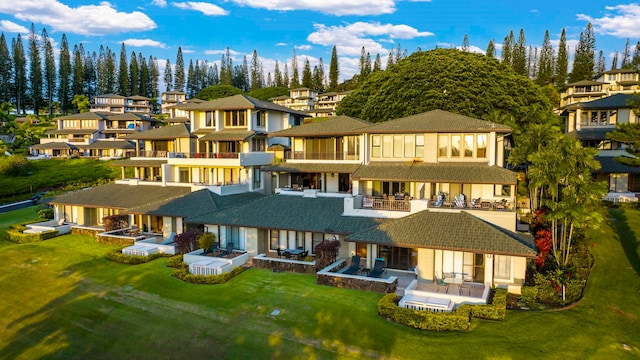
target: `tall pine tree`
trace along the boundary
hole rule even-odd
[[[495,46],[494,41],[495,40],[491,39],[488,44],[487,47],[485,54],[487,57],[491,58],[495,58]]]
[[[27,84],[26,58],[21,35],[18,33],[17,38],[12,39],[12,63],[13,71],[12,94],[16,107],[17,113],[24,113],[26,109],[24,105],[26,97]]]
[[[60,104],[61,112],[66,114],[71,107],[71,75],[72,73],[71,56],[67,39],[66,34],[63,34],[61,40],[59,53],[58,70],[58,100]]]
[[[165,84],[165,88],[167,92],[172,90],[173,88],[173,82],[172,67],[169,59],[167,59],[165,63],[165,68],[164,75],[163,79]]]
[[[11,54],[8,47],[4,33],[0,33],[0,103],[9,102],[11,98],[12,65]]]
[[[339,70],[337,50],[335,44],[332,49],[332,53],[330,63],[329,76],[329,80],[328,91],[337,91],[338,86],[339,74]]]
[[[510,31],[509,35],[505,37],[503,43],[501,57],[502,55],[502,62],[510,66],[512,66],[512,56],[514,49],[515,45],[515,41],[513,31]]]
[[[526,42],[524,33],[524,29],[520,29],[518,39],[512,52],[512,56],[511,63],[512,67],[517,74],[528,77],[527,61]]]
[[[273,80],[276,87],[282,87],[283,85],[282,75],[280,71],[279,64],[278,60],[276,60],[275,64]]]
[[[42,63],[40,53],[40,49],[39,38],[35,30],[34,24],[32,22],[28,40],[29,42],[29,94],[33,109],[35,114],[38,114],[43,102],[42,98],[43,88],[43,78]]]
[[[299,76],[298,66],[297,61],[297,57],[295,49],[293,51],[291,62],[291,73],[292,71],[290,86],[291,88],[298,87],[300,83]]]
[[[174,91],[184,91],[185,83],[185,73],[183,56],[181,47],[179,47],[177,53],[174,74]]]
[[[124,42],[121,45],[120,57],[119,61],[118,82],[117,90],[120,95],[125,96],[129,95],[129,83],[130,83],[128,71],[127,58],[126,48]]]
[[[254,50],[252,55],[251,66],[251,90],[259,89],[263,87],[261,75],[261,64],[256,50]]]
[[[84,63],[83,65],[84,57],[84,53],[83,44],[78,45],[74,45],[73,56],[72,89],[72,98],[76,95],[84,95]]]
[[[140,76],[139,71],[139,67],[137,59],[137,54],[133,51],[130,56],[129,67],[129,94],[120,94],[125,96],[138,95],[139,85]]]
[[[55,57],[52,43],[45,28],[42,32],[41,39],[43,48],[44,60],[44,96],[46,97],[48,113],[49,115],[53,115],[53,105],[56,89],[56,70]]]
[[[567,82],[568,74],[568,51],[566,39],[566,33],[564,27],[561,32],[561,35],[559,40],[557,57],[554,75],[554,83],[557,88],[561,90],[565,88]]]
[[[630,69],[631,67],[631,55],[630,44],[630,40],[628,37],[626,40],[625,46],[622,57],[622,61],[621,68],[624,69]]]
[[[535,80],[538,85],[544,86],[551,83],[553,78],[553,71],[554,67],[553,64],[554,54],[552,46],[550,40],[549,35],[549,31],[546,29],[540,53],[538,63],[537,74]]]
[[[306,88],[313,89],[313,77],[311,68],[310,63],[308,58],[306,58],[303,69],[302,76],[302,81],[301,85]]]
[[[573,83],[582,80],[591,80],[594,74],[595,60],[595,37],[591,23],[590,22],[582,33],[581,31],[579,42],[576,47],[572,71],[570,75],[570,81]]]

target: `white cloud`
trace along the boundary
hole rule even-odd
[[[183,47],[182,52],[185,54],[190,54],[195,53],[195,50],[188,49],[184,49]]]
[[[283,42],[278,42],[280,43],[276,43],[275,46],[288,46],[288,44]]]
[[[167,48],[166,44],[154,40],[148,39],[127,39],[122,42],[126,45],[127,45],[135,47],[148,47]]]
[[[341,0],[325,0],[321,1],[313,0],[230,0],[238,5],[270,10],[284,11],[307,10],[340,16],[347,15],[373,15],[390,14],[394,13],[396,9],[394,0],[351,0],[347,1]]]
[[[379,43],[384,42],[388,43],[395,39],[411,39],[417,37],[433,36],[432,32],[420,32],[415,28],[405,25],[382,24],[377,22],[358,22],[344,26],[326,26],[323,24],[313,24],[316,31],[310,34],[306,39],[312,43],[327,46],[331,46],[335,45],[339,54],[352,55],[359,55],[363,46],[368,53],[373,54],[379,53],[384,54],[388,51]]]
[[[107,2],[102,2],[98,5],[84,5],[72,8],[56,0],[13,0],[13,1],[0,1],[0,13],[9,14],[20,20],[47,25],[55,31],[87,35],[102,35],[136,31],[144,31],[153,29],[158,26],[144,13],[137,11],[128,13],[117,11],[113,5]]]
[[[208,55],[218,55],[225,54],[227,50],[225,49],[221,49],[223,50],[205,50],[204,53]],[[229,53],[231,56],[235,56],[242,55],[240,52],[229,49]]]
[[[155,5],[161,7],[166,7],[167,5],[167,1],[165,0],[152,0],[151,3],[153,5]]]
[[[310,45],[297,45],[299,46],[295,46],[295,49],[303,50],[304,51],[311,50],[312,48],[312,46]]]
[[[610,35],[623,38],[630,37],[640,37],[640,5],[633,3],[627,5],[607,6],[605,9],[612,12],[612,14],[608,14],[600,18],[596,18],[583,14],[578,14],[576,18],[592,23],[595,32],[601,34]]]
[[[467,52],[472,53],[485,54],[486,52],[486,51],[476,46],[470,45],[467,50]],[[460,50],[463,50],[462,46],[459,46],[455,48],[457,49]]]
[[[218,16],[227,15],[229,12],[220,7],[216,5],[210,3],[204,2],[199,2],[189,1],[187,2],[172,2],[172,5],[184,10],[188,10],[201,11],[204,15],[213,16]]]
[[[6,20],[0,20],[0,31],[4,32],[13,33],[22,33],[24,34],[29,33],[29,29],[25,27],[10,21]]]

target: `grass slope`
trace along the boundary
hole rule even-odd
[[[572,309],[552,312],[509,312],[505,323],[475,320],[469,333],[439,333],[418,331],[389,322],[375,315],[378,294],[315,285],[315,276],[250,269],[226,284],[212,286],[187,284],[172,278],[165,258],[134,266],[110,263],[103,255],[114,247],[98,245],[89,237],[68,235],[36,244],[1,246],[0,251],[4,271],[0,273],[0,315],[0,358],[145,358],[164,359],[187,358],[232,358],[332,359],[363,358],[424,359],[428,358],[555,359],[631,359],[640,357],[640,255],[638,247],[640,236],[640,211],[612,209],[610,224],[590,234],[596,263],[584,299]],[[277,317],[269,314],[275,309],[282,311]]]

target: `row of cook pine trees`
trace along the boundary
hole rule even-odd
[[[38,36],[33,24],[25,42],[20,34],[9,42],[3,32],[0,36],[0,103],[9,103],[18,114],[31,110],[40,113],[67,113],[73,109],[72,100],[75,95],[84,95],[90,98],[97,94],[117,93],[124,96],[138,95],[147,97],[155,101],[159,94],[160,66],[157,58],[133,52],[128,56],[124,42],[121,46],[119,57],[109,48],[101,45],[98,51],[86,51],[81,43],[70,46],[64,33],[60,42],[58,62],[56,62],[52,42],[45,27]],[[321,57],[312,69],[308,58],[304,62],[301,78],[299,74],[297,57],[294,49],[291,59],[284,62],[282,72],[278,60],[273,71],[266,74],[255,49],[249,63],[245,55],[240,64],[234,64],[228,47],[218,63],[205,60],[190,60],[186,70],[181,48],[179,46],[174,67],[168,59],[164,61],[163,81],[165,85],[164,91],[185,91],[190,99],[206,87],[219,84],[231,85],[245,91],[266,87],[307,87],[319,92],[353,89],[371,73],[383,70],[379,53],[375,57],[375,62],[372,67],[371,56],[363,46],[360,62],[360,72],[344,84],[338,84],[338,56],[334,45],[327,78]],[[572,73],[568,74],[568,56],[565,29],[562,30],[557,51],[553,51],[547,30],[540,49],[526,45],[524,29],[520,30],[517,41],[512,30],[504,39],[500,60],[507,63],[518,73],[531,78],[541,85],[553,84],[560,90],[566,83],[587,79],[605,70],[606,60],[601,50],[596,57],[595,35],[590,23],[582,33],[573,58]],[[628,38],[623,53],[613,55],[611,69],[618,68],[618,56],[622,68],[640,68],[640,41],[636,45],[632,56]],[[407,51],[402,52],[399,44],[397,50],[390,49],[385,69],[407,56]],[[493,39],[487,46],[486,56],[496,57]],[[465,52],[469,47],[469,38],[465,35],[461,49]]]

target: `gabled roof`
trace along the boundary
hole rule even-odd
[[[272,165],[261,167],[261,171],[267,171],[291,173],[295,172],[304,173],[353,173],[362,165],[358,164],[328,163],[281,163]]]
[[[190,193],[190,188],[186,187],[139,185],[134,186],[117,184],[112,183],[83,190],[77,191],[54,197],[50,202],[51,204],[70,205],[74,205],[95,208],[113,208],[126,210],[131,208],[156,204],[161,204],[180,197]]]
[[[632,94],[617,94],[609,96],[594,100],[573,104],[566,108],[571,109],[576,109],[578,108],[586,110],[597,110],[612,109],[629,108],[634,107],[627,103],[632,100],[640,101],[640,96]]]
[[[490,166],[485,163],[430,163],[412,162],[408,163],[386,162],[372,162],[368,164],[360,166],[351,177],[356,180],[364,179],[410,181],[437,182],[469,183],[480,184],[514,184],[518,181],[516,173],[507,169],[496,166]]]
[[[110,114],[106,117],[110,120],[133,121],[143,121],[156,123],[159,121],[143,114],[131,112],[127,112],[125,113],[120,114],[118,113],[114,114]]]
[[[606,71],[601,74],[609,74],[626,73],[637,73],[638,71],[634,69],[611,69],[613,70]]]
[[[536,257],[536,251],[532,236],[512,232],[478,218],[464,211],[457,213],[431,212],[426,210],[405,217],[383,223],[373,228],[368,229],[346,236],[347,241],[371,243],[401,247],[439,249],[443,250],[462,251],[486,254],[511,255],[529,257]]]
[[[136,100],[151,100],[150,98],[138,95],[133,95],[135,96],[128,96],[127,99]]]
[[[196,138],[197,136],[189,132],[185,124],[175,124],[136,133],[126,135],[121,138],[126,139],[149,140],[171,140],[179,138]]]
[[[83,146],[80,148],[89,149],[133,149],[136,147],[128,141],[124,140],[103,140],[101,141],[95,141],[88,145]]]
[[[387,133],[424,133],[447,132],[492,132],[507,133],[513,131],[508,126],[453,113],[442,110],[432,110],[432,111],[378,123],[365,129],[366,133],[376,134]]]
[[[572,131],[566,134],[569,136],[581,140],[606,140],[606,134],[614,130],[613,126],[610,128],[594,127],[585,127],[578,131]]]
[[[213,193],[209,190],[203,189],[166,202],[155,204],[145,204],[127,209],[128,213],[155,215],[158,216],[168,216],[188,218],[214,212],[222,209],[249,201],[264,197],[264,195],[253,192],[224,196]]]
[[[328,136],[360,134],[364,133],[363,129],[372,125],[370,122],[357,118],[346,116],[336,116],[321,121],[317,121],[270,133],[268,137],[301,137]]]
[[[591,80],[581,80],[576,82],[568,84],[567,83],[567,87],[580,86],[599,85],[607,84],[603,82],[599,82]]]
[[[198,139],[200,141],[243,141],[257,134],[255,131],[245,130],[238,130],[225,129],[209,133],[203,136]]]
[[[632,166],[625,164],[616,161],[614,157],[596,156],[595,159],[599,161],[601,165],[600,169],[594,171],[594,173],[615,174],[625,173],[632,174],[640,174],[640,167]]]
[[[301,196],[285,195],[273,195],[248,202],[210,214],[194,217],[186,221],[191,223],[212,224],[261,228],[339,234],[347,234],[362,230],[376,225],[384,220],[365,217],[342,216],[344,207],[342,198],[305,198]]]
[[[103,98],[125,98],[124,96],[117,94],[109,93],[111,94],[107,94],[97,95],[94,97]]]
[[[54,120],[101,120],[106,119],[106,114],[108,114],[109,113],[95,112],[87,112],[83,113],[79,113],[55,118]]]
[[[211,111],[220,110],[231,110],[254,109],[260,109],[277,111],[296,114],[303,116],[311,116],[303,112],[298,111],[267,101],[260,100],[243,94],[236,95],[225,97],[199,103],[184,103],[177,106],[175,108],[186,110]]]
[[[75,149],[75,147],[73,147],[69,144],[65,142],[50,142],[48,143],[41,144],[37,144],[29,147],[32,149],[45,150],[66,150]]]

